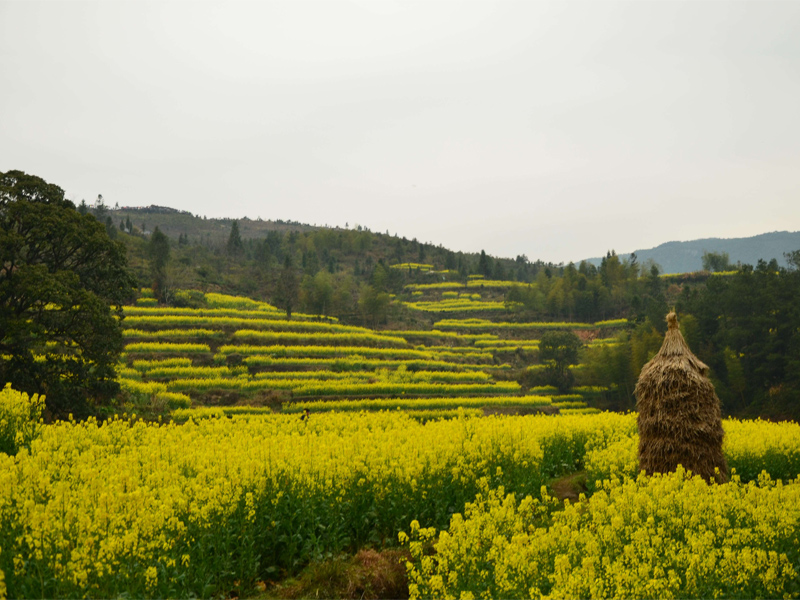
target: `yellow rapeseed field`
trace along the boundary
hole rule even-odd
[[[483,492],[460,514],[453,517],[449,530],[440,533],[412,522],[410,547],[414,560],[408,563],[410,598],[796,598],[800,592],[800,479],[789,485],[777,484],[764,474],[757,483],[744,484],[735,476],[730,484],[710,485],[698,477],[688,478],[681,468],[670,475],[607,480],[588,502],[567,503],[564,510],[552,510],[554,504],[544,489],[537,499],[529,496],[519,501],[514,494],[506,495],[502,488],[492,491],[486,483]],[[409,543],[409,535],[400,533],[400,541]],[[433,542],[434,553],[426,549]]]
[[[297,414],[207,419],[180,425],[124,421],[62,423],[46,426],[40,438],[14,456],[0,454],[0,563],[11,597],[111,597],[125,593],[135,597],[206,596],[295,568],[322,554],[393,539],[413,518],[441,527],[476,494],[478,480],[488,477],[492,484],[527,493],[537,490],[551,475],[575,469],[590,436],[608,437],[624,417],[612,414],[551,420],[544,418],[465,418],[421,424],[402,413],[331,414],[300,420]]]
[[[627,479],[606,477],[590,500],[560,510],[539,490],[553,478],[579,470],[592,459],[599,474],[604,450],[635,439],[635,416],[609,413],[565,416],[473,417],[462,411],[460,417],[422,423],[400,412],[313,414],[304,421],[296,414],[212,416],[179,424],[148,423],[133,419],[48,424],[14,454],[0,453],[0,572],[9,597],[175,597],[249,593],[256,581],[296,571],[311,560],[368,545],[396,543],[398,532],[411,529],[415,542],[434,542],[435,533],[452,524],[436,541],[439,551],[435,560],[416,545],[417,563],[412,568],[412,592],[422,597],[490,592],[501,597],[535,594],[592,596],[733,595],[735,577],[744,595],[778,596],[799,593],[790,583],[797,580],[798,484],[774,484],[763,474],[758,485],[735,482],[718,487],[679,477]],[[774,468],[773,479],[795,469],[797,462],[768,462],[797,445],[798,425],[726,421],[728,463]],[[7,388],[0,395],[0,403],[15,392]],[[481,547],[472,545],[476,534],[483,540]],[[499,588],[483,588],[489,579]],[[534,493],[539,500],[519,500]]]

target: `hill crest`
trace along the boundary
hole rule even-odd
[[[783,253],[800,249],[800,231],[776,231],[743,238],[707,238],[685,241],[669,241],[652,248],[635,250],[637,261],[641,263],[651,259],[661,267],[664,273],[682,273],[702,270],[702,257],[704,252],[728,252],[732,264],[738,263],[755,265],[759,259],[769,261],[774,258],[780,266],[787,266]],[[586,262],[599,266],[603,257],[586,258]],[[630,259],[631,253],[619,254],[620,259]]]

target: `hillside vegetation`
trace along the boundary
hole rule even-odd
[[[552,265],[519,256],[512,260],[451,251],[442,247],[362,229],[310,228],[281,223],[208,220],[167,211],[138,211],[134,220],[146,217],[155,229],[161,222],[172,232],[179,222],[187,229],[175,239],[157,233],[142,235],[135,225],[126,233],[116,223],[127,224],[126,210],[106,211],[107,230],[127,245],[129,260],[141,286],[154,289],[157,304],[201,308],[190,296],[178,297],[178,289],[250,296],[278,308],[289,318],[299,312],[322,318],[335,318],[340,325],[367,327],[374,330],[427,331],[498,335],[503,344],[524,350],[526,338],[539,338],[536,323],[568,323],[560,328],[575,332],[585,343],[602,334],[616,337],[602,348],[584,345],[580,355],[585,374],[573,383],[607,390],[596,398],[598,407],[633,408],[632,390],[640,368],[658,348],[665,327],[664,316],[673,305],[681,313],[684,333],[698,356],[712,367],[712,375],[727,414],[799,418],[800,385],[796,380],[800,318],[791,299],[799,291],[796,253],[787,253],[787,268],[774,261],[735,267],[724,253],[706,253],[705,260],[715,270],[665,276],[654,262],[608,253],[598,264]],[[612,332],[596,332],[593,324],[623,319],[627,325]],[[540,385],[559,382],[529,375],[527,382]],[[513,379],[523,384],[527,380],[517,374]],[[517,362],[515,368],[534,365]]]
[[[95,417],[59,420],[43,411],[46,399],[5,386],[0,393],[0,597],[353,597],[469,598],[544,597],[796,597],[800,592],[800,425],[725,418],[722,450],[732,475],[728,483],[707,482],[682,470],[648,477],[637,473],[638,430],[631,391],[642,366],[662,344],[666,307],[677,307],[686,340],[710,369],[726,413],[797,419],[800,396],[800,251],[788,254],[786,269],[773,261],[726,271],[724,255],[708,256],[716,271],[664,276],[657,267],[608,253],[599,265],[555,265],[466,254],[361,230],[228,223],[216,238],[175,231],[169,224],[196,223],[198,218],[161,209],[151,213],[175,219],[146,233],[114,221],[118,211],[99,213],[106,229],[84,214],[99,236],[115,237],[137,276],[140,289],[112,317],[121,353],[106,356],[117,365],[105,383],[114,400],[92,402]],[[31,345],[30,363],[57,367],[63,357],[85,358],[79,344],[60,338]],[[68,305],[56,296],[22,321],[26,326]],[[358,581],[341,581],[341,566],[360,564]],[[18,275],[11,263],[5,277]]]
[[[522,324],[486,321],[497,333],[470,333],[474,320],[448,320],[430,330],[374,330],[340,323],[335,319],[295,313],[290,320],[274,306],[246,298],[212,293],[176,292],[177,299],[190,298],[200,308],[154,306],[150,291],[145,288],[137,306],[124,308],[123,330],[126,346],[118,372],[122,393],[116,409],[151,416],[170,413],[177,420],[222,414],[310,411],[404,409],[423,419],[457,416],[457,409],[469,409],[471,413],[544,411],[552,413],[586,410],[585,396],[594,396],[604,391],[596,388],[564,386],[560,390],[546,382],[546,366],[539,361],[541,337],[554,329],[570,329],[573,323]],[[624,320],[583,326],[594,332],[610,332],[627,325]],[[598,338],[588,343],[593,348],[612,340]],[[564,366],[577,371],[579,365]]]

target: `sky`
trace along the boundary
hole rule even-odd
[[[748,236],[800,226],[800,2],[669,1],[478,1],[300,0],[248,2],[0,0],[0,171],[19,169],[60,185],[75,203],[102,195],[110,206],[164,205],[210,217],[280,219],[320,225],[364,227],[464,251],[560,262],[653,247],[665,241]]]

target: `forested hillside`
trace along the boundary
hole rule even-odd
[[[800,298],[796,254],[787,254],[785,268],[775,260],[736,269],[724,253],[707,253],[706,258],[719,273],[699,272],[665,276],[654,262],[608,252],[599,264],[554,265],[520,256],[510,259],[451,251],[443,247],[365,230],[318,228],[282,223],[208,220],[158,209],[137,212],[153,225],[151,234],[129,225],[124,210],[103,212],[109,233],[125,243],[133,270],[141,287],[152,287],[160,304],[192,307],[191,296],[175,294],[179,288],[244,295],[272,303],[291,317],[292,312],[335,317],[348,324],[393,330],[450,330],[466,333],[498,333],[513,324],[554,321],[571,323],[585,342],[594,334],[587,330],[580,334],[580,325],[621,318],[629,322],[612,344],[585,346],[580,353],[586,370],[579,376],[579,384],[609,388],[598,405],[614,408],[633,408],[633,388],[640,368],[658,348],[665,328],[664,315],[673,306],[680,311],[682,326],[691,346],[710,367],[726,413],[798,418],[800,383],[792,373],[797,373],[800,318],[793,299]],[[163,234],[160,223],[170,232],[178,231],[177,238]],[[534,380],[525,383],[547,385],[550,381]],[[176,222],[186,225],[185,233],[176,229]]]

